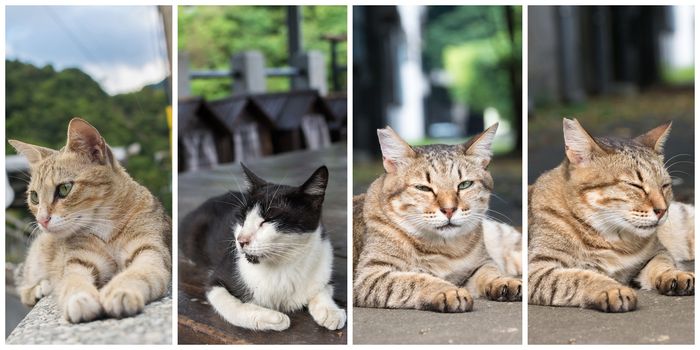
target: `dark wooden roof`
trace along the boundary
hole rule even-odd
[[[200,128],[205,128],[219,130],[226,127],[213,113],[202,98],[196,97],[186,98],[178,100],[178,132],[182,134],[186,133],[189,130]]]
[[[252,112],[251,116],[260,122],[271,128],[274,127],[273,120],[267,112],[247,96],[245,95],[237,95],[218,100],[207,102],[205,103],[211,111],[215,117],[219,119],[222,124],[226,127],[229,132],[233,133],[236,122],[247,108]]]
[[[319,113],[323,115],[330,124],[334,121],[334,115],[330,107],[324,99],[320,96],[316,90],[300,90],[291,92],[275,93],[267,93],[250,95],[250,98],[272,117],[276,128],[286,130],[296,129],[301,127],[301,119],[312,107],[316,107]]]
[[[332,96],[325,99],[326,102],[333,113],[335,121],[335,126],[346,125],[347,123],[347,96],[343,95],[338,95],[336,96]]]

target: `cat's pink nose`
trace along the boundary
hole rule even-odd
[[[453,214],[456,210],[458,208],[440,208],[440,211],[450,220],[453,215]]]
[[[659,220],[662,218],[667,210],[666,208],[654,208],[654,212]]]
[[[38,218],[38,222],[42,227],[47,228],[48,225],[51,219],[51,218],[49,215],[48,217]]]
[[[241,247],[242,248],[249,244],[251,240],[251,237],[249,236],[241,236],[237,239]]]

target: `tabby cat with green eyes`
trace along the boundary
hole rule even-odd
[[[361,307],[408,308],[444,312],[466,312],[472,309],[474,296],[500,301],[521,300],[521,234],[512,227],[490,220],[487,215],[489,201],[493,187],[493,181],[487,167],[491,159],[491,144],[497,129],[495,124],[463,145],[445,145],[411,146],[404,141],[390,128],[378,130],[385,173],[372,183],[367,192],[353,198],[354,304]]]
[[[97,130],[84,120],[76,118],[69,123],[67,144],[60,151],[12,140],[8,142],[29,161],[31,177],[28,187],[28,206],[36,220],[39,233],[31,244],[24,263],[18,288],[23,303],[32,307],[41,297],[54,294],[65,319],[71,322],[89,321],[105,315],[118,318],[140,313],[146,304],[165,295],[171,278],[171,224],[160,203],[148,190],[132,179],[114,157],[112,152]]]
[[[530,304],[592,308],[606,312],[627,312],[637,308],[637,294],[633,285],[665,295],[682,296],[694,294],[694,273],[683,265],[692,266],[694,261],[694,206],[673,201],[670,175],[665,167],[663,148],[670,131],[670,122],[633,139],[590,136],[576,120],[563,119],[566,158],[559,166],[541,175],[529,189],[529,300]]]

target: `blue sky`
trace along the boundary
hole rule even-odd
[[[6,59],[17,59],[40,66],[51,64],[57,69],[77,67],[89,74],[110,94],[114,94],[138,90],[145,85],[160,81],[167,75],[167,57],[161,21],[156,6],[6,6]]]

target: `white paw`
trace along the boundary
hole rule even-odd
[[[47,296],[52,293],[53,287],[49,280],[44,279],[39,282],[39,283],[35,288],[35,295],[37,299],[41,299],[42,297]]]
[[[117,289],[111,288],[104,288],[100,293],[100,300],[105,311],[109,316],[117,318],[132,316],[139,313],[144,309],[145,303],[145,299],[139,291],[127,288],[121,288]]]
[[[254,323],[255,330],[270,330],[281,331],[287,329],[290,325],[290,321],[289,317],[285,314],[277,311],[271,310],[262,310],[254,315],[253,319]]]
[[[53,289],[50,282],[47,280],[42,280],[35,285],[31,287],[25,288],[20,288],[20,294],[21,300],[25,305],[32,306],[36,304],[36,302],[45,296],[47,296],[51,293]]]
[[[76,323],[90,321],[96,319],[101,313],[102,309],[97,297],[98,296],[85,292],[79,292],[70,296],[69,296],[66,304],[64,308],[64,316],[70,323]]]
[[[333,307],[328,308],[322,307],[318,307],[309,310],[311,314],[316,323],[328,329],[333,330],[341,329],[345,325],[346,319],[346,314],[345,310]]]

